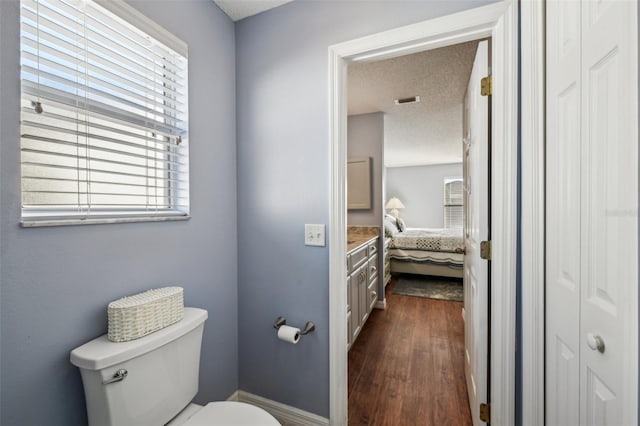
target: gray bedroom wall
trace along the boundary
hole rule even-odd
[[[0,79],[1,195],[0,249],[1,289],[1,425],[86,425],[84,396],[79,371],[69,363],[69,350],[106,332],[106,305],[111,300],[154,287],[177,285],[184,287],[186,305],[208,309],[209,315],[205,328],[201,362],[199,403],[227,397],[238,388],[237,319],[237,263],[234,24],[210,1],[132,1],[132,5],[189,44],[191,211],[193,217],[190,221],[23,229],[19,227],[20,208],[19,123],[19,10],[17,1],[1,0],[0,5],[0,36],[2,40]]]
[[[348,210],[347,225],[361,225],[382,226],[382,190],[384,138],[384,114],[379,112],[369,114],[353,115],[348,117],[347,152],[347,157],[371,157],[371,168],[372,208],[367,210]]]
[[[347,216],[347,225],[358,225],[379,226],[381,235],[383,235],[383,200],[384,144],[384,116],[382,112],[348,116],[347,131],[347,157],[371,157],[371,170],[372,208],[368,210],[349,210]],[[384,300],[384,280],[378,279],[378,300]],[[384,256],[378,256],[378,271],[384,271]],[[382,239],[378,239],[378,250],[382,254]],[[381,272],[380,276],[385,276]]]
[[[462,177],[463,173],[462,163],[454,164],[403,167],[390,167],[386,169],[386,189],[388,198],[396,196],[405,204],[405,209],[401,210],[399,216],[404,219],[407,227],[430,228],[440,228],[444,227],[443,190],[443,179],[450,177]]]
[[[329,413],[329,248],[303,246],[304,223],[329,223],[329,193],[328,46],[355,38],[486,4],[489,1],[309,1],[299,0],[236,23],[238,166],[238,269],[240,389],[327,417]],[[317,331],[306,336],[295,347],[278,341],[272,325],[277,315],[285,315],[290,324],[301,325],[312,319],[317,325]]]

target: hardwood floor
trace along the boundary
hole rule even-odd
[[[394,276],[386,288],[387,308],[383,310],[374,309],[348,356],[349,426],[366,425],[472,425],[464,373],[464,338],[463,321],[461,315],[463,303],[391,294],[398,280]]]

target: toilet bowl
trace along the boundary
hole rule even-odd
[[[190,403],[198,390],[198,379],[201,343],[207,311],[195,308],[184,308],[184,317],[181,321],[149,335],[132,341],[115,343],[108,340],[107,334],[95,339],[71,351],[71,363],[80,368],[85,394],[89,426],[119,426],[126,425],[147,426],[169,425],[174,426],[262,426],[281,425],[276,419],[264,410],[249,404],[233,401],[212,402],[203,407]]]

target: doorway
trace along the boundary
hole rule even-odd
[[[491,36],[494,67],[492,71],[494,81],[499,81],[493,96],[493,173],[492,188],[493,200],[492,219],[503,225],[492,235],[494,243],[491,277],[498,290],[491,294],[493,334],[490,364],[497,366],[491,370],[491,382],[496,384],[490,396],[493,420],[499,424],[512,424],[514,420],[515,332],[516,178],[517,71],[516,60],[516,6],[511,2],[504,2],[416,24],[330,47],[331,197],[330,242],[330,377],[330,418],[332,424],[341,425],[347,422],[346,301],[346,286],[340,285],[346,276],[346,225],[345,221],[346,137],[346,66],[348,62],[384,59]]]
[[[380,228],[378,259],[382,266],[370,276],[373,284],[378,277],[380,300],[386,310],[370,312],[362,326],[353,323],[358,300],[351,293],[349,341],[349,424],[391,424],[399,418],[408,423],[419,423],[429,419],[435,424],[446,420],[458,424],[470,424],[472,417],[479,420],[479,404],[486,402],[488,261],[479,258],[477,239],[487,239],[488,173],[488,96],[481,96],[480,83],[488,74],[488,40],[476,40],[377,61],[348,64],[348,167],[366,157],[371,167],[371,189],[352,184],[352,172],[348,172],[348,241],[357,241],[361,229]],[[463,193],[468,194],[469,185],[463,185],[463,145],[476,165],[467,168],[473,181],[473,232],[467,240],[468,254],[474,261],[468,270],[463,267],[465,243]],[[364,209],[350,201],[362,198],[362,194],[373,197],[373,202]],[[347,287],[354,288],[354,264],[352,260]],[[353,259],[357,250],[350,245],[349,258]],[[395,200],[400,211],[394,211],[390,200]],[[469,406],[465,371],[471,400]],[[463,306],[463,275],[466,281]]]

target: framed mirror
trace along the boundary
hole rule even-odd
[[[347,206],[348,210],[364,210],[372,208],[371,202],[372,198],[371,193],[371,157],[359,157],[357,158],[349,158],[347,162]]]

